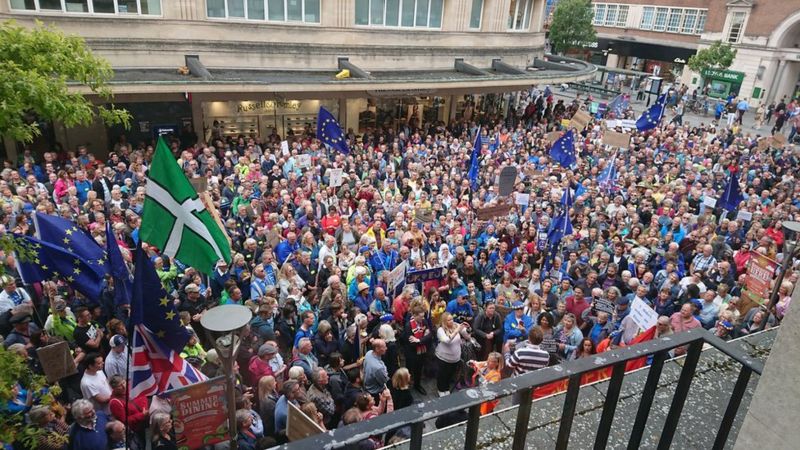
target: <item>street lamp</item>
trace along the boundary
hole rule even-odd
[[[235,381],[234,364],[241,341],[241,333],[252,318],[252,313],[249,308],[241,305],[230,304],[214,307],[205,312],[201,318],[201,323],[223,363],[223,367],[226,377],[226,387],[230,442],[230,450],[236,450],[237,446],[236,438],[238,431],[236,425],[235,390]]]
[[[794,221],[783,221],[782,225],[785,237],[783,245],[783,256],[781,262],[781,270],[772,291],[768,308],[771,312],[778,300],[779,290],[787,271],[791,270],[795,253],[798,249],[798,238],[800,238],[800,222]]]

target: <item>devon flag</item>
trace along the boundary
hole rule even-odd
[[[230,262],[231,258],[230,246],[225,235],[204,205],[172,155],[164,139],[160,137],[147,178],[146,193],[140,231],[140,239],[156,247],[166,255],[207,274],[211,273],[216,262],[220,260]]]

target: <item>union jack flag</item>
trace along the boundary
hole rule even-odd
[[[205,376],[185,361],[179,355],[189,338],[188,331],[181,324],[174,304],[161,285],[152,262],[141,248],[136,249],[136,263],[131,304],[131,319],[133,343],[132,348],[133,360],[130,387],[131,399],[143,395],[149,396],[161,393],[174,388],[186,386],[206,380]]]

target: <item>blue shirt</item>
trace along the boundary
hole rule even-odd
[[[471,305],[469,302],[465,302],[463,305],[459,305],[457,299],[449,301],[446,308],[446,312],[452,314],[455,322],[460,323],[471,321],[474,316],[473,310]]]
[[[300,245],[298,241],[293,244],[289,244],[288,240],[284,240],[278,244],[275,248],[275,254],[277,261],[281,266],[293,252],[299,249]]]
[[[285,395],[281,395],[281,396],[276,403],[274,415],[275,432],[285,430],[287,425],[288,415],[288,401]]]
[[[108,419],[105,413],[101,411],[96,411],[97,418],[94,430],[87,429],[81,426],[76,423],[71,426],[69,434],[70,440],[69,450],[89,450],[106,449],[108,446],[108,438],[105,429]]]

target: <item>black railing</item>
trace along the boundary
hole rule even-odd
[[[602,449],[606,447],[621,389],[627,362],[647,356],[653,357],[646,380],[627,448],[631,450],[639,448],[664,365],[672,349],[684,346],[688,348],[672,401],[663,426],[657,449],[670,448],[695,372],[704,344],[709,344],[741,365],[740,371],[714,442],[713,450],[722,450],[753,372],[761,376],[763,364],[734,345],[730,345],[706,330],[700,328],[673,335],[666,339],[659,339],[542,369],[476,388],[463,390],[354,424],[284,445],[285,450],[307,449],[322,450],[339,448],[396,429],[400,426],[411,426],[410,450],[422,450],[423,428],[425,421],[468,408],[464,446],[465,450],[474,450],[477,446],[480,416],[480,404],[520,392],[521,401],[518,408],[512,450],[524,450],[531,410],[533,389],[560,380],[569,379],[556,442],[556,449],[567,449],[583,374],[607,367],[612,368],[602,413],[595,438],[594,449]]]

